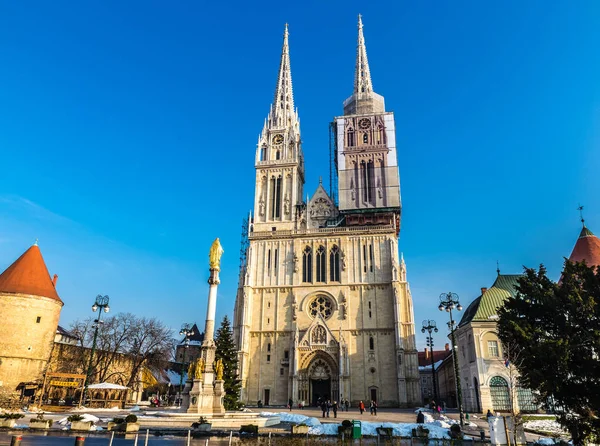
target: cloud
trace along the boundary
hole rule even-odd
[[[62,224],[79,225],[78,223],[64,216],[58,214],[24,197],[16,195],[0,195],[0,204],[4,204],[15,209],[19,209],[27,214],[27,215],[41,221],[52,222]]]

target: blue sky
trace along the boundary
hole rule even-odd
[[[158,317],[177,330],[182,322],[203,321],[206,306],[207,252],[214,237],[219,236],[225,249],[217,315],[232,314],[237,278],[241,221],[253,204],[255,144],[274,92],[284,23],[289,21],[291,60],[296,104],[299,108],[307,174],[305,191],[312,194],[320,177],[328,178],[328,122],[342,111],[342,101],[352,93],[357,13],[362,13],[374,89],[385,97],[388,110],[395,111],[403,204],[401,241],[413,294],[419,346],[424,344],[419,330],[422,319],[433,318],[441,325],[447,316],[436,309],[440,292],[457,291],[466,307],[481,287],[493,284],[497,259],[503,273],[519,273],[523,265],[546,264],[553,278],[558,276],[563,256],[569,255],[580,228],[576,207],[582,202],[590,228],[600,234],[600,55],[600,3],[596,2],[449,2],[197,2],[35,1],[0,3],[0,156],[0,269],[6,268],[37,238],[51,273],[59,273],[58,291],[65,303],[60,324],[88,315],[96,293],[109,294],[113,310]]]

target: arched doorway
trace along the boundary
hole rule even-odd
[[[321,358],[317,358],[309,365],[309,374],[308,372],[311,400],[311,405],[317,405],[319,401],[332,399],[332,375],[330,366]]]
[[[339,399],[339,384],[338,367],[336,362],[330,354],[322,350],[316,350],[301,360],[301,369],[298,375],[298,397],[299,401],[303,401],[307,404],[314,406],[322,399],[335,401]]]
[[[510,411],[510,400],[509,389],[507,381],[503,378],[499,376],[495,376],[490,379],[490,393],[493,407],[495,411],[501,412],[505,412]]]

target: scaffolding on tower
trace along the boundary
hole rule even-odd
[[[243,287],[243,279],[245,275],[246,271],[247,263],[247,253],[249,245],[249,240],[248,236],[250,220],[250,216],[243,219],[242,224],[241,242],[240,246],[239,263],[239,272],[240,282]]]
[[[329,128],[329,141],[330,163],[330,179],[329,196],[333,201],[336,207],[339,205],[338,200],[338,177],[337,154],[337,132],[336,121],[330,123]]]

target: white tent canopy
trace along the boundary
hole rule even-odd
[[[128,387],[116,384],[103,382],[105,383],[103,383],[93,384],[88,386],[88,389],[99,390],[125,390],[129,389]]]

